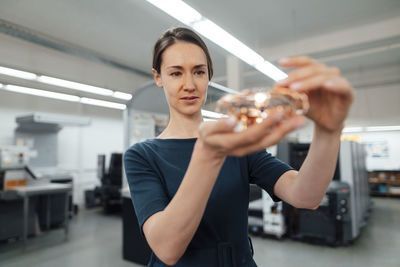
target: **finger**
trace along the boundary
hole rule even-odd
[[[319,75],[311,78],[305,79],[299,82],[295,82],[290,85],[289,88],[300,92],[313,91],[311,90],[324,89],[336,93],[342,94],[342,95],[350,97],[352,99],[354,94],[352,88],[346,79],[340,76]]]
[[[233,148],[247,145],[252,144],[256,142],[266,135],[268,131],[282,119],[283,113],[276,113],[269,116],[260,123],[250,126],[247,130],[240,132],[226,133],[222,135],[220,134],[211,134],[205,138],[205,142],[212,146],[217,146],[222,147],[228,150]]]
[[[304,79],[316,74],[321,74],[321,73],[329,71],[327,67],[323,64],[319,63],[315,63],[313,64],[299,68],[289,73],[287,78],[279,81],[277,83],[278,86],[282,86],[284,87],[288,86],[295,81]]]
[[[236,117],[232,116],[231,116],[227,118],[218,119],[220,120],[213,122],[204,122],[200,124],[199,128],[199,132],[200,136],[204,137],[216,133],[221,132],[219,133],[228,132],[232,132],[235,127],[237,123],[237,121]]]
[[[332,77],[326,81],[324,83],[324,88],[325,88],[330,91],[352,96],[354,93],[352,88],[348,81],[344,78],[340,76],[336,77]]]
[[[328,76],[324,74],[320,74],[320,75],[313,76],[302,80],[301,81],[297,81],[291,84],[290,84],[289,88],[296,91],[303,92],[310,91],[322,88],[324,84],[328,79]]]
[[[284,136],[293,131],[305,125],[305,120],[303,116],[295,116],[286,121],[282,123],[278,126],[271,130],[269,134],[265,136],[258,142],[249,146],[243,146],[238,148],[231,152],[232,155],[237,156],[242,156],[250,154],[267,148],[278,143]]]
[[[316,61],[307,56],[292,56],[294,57],[289,57],[281,58],[278,62],[281,66],[289,68],[296,67],[301,67],[310,64],[315,63]]]

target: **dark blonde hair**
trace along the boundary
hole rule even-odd
[[[153,62],[152,67],[160,74],[161,69],[162,57],[163,52],[169,47],[179,41],[189,42],[198,46],[203,50],[206,56],[207,61],[208,73],[209,80],[211,80],[213,73],[213,66],[210,54],[207,47],[201,38],[193,31],[187,28],[183,27],[177,27],[170,29],[163,33],[156,42],[154,46],[153,53]]]

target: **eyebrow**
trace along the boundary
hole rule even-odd
[[[203,67],[207,67],[207,65],[205,64],[198,64],[200,65],[196,65],[192,68],[194,69]],[[183,69],[183,67],[179,65],[175,65],[177,66],[168,66],[167,69],[173,68],[182,69]]]

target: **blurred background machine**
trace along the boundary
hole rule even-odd
[[[63,224],[67,235],[68,231],[68,200],[71,194],[72,186],[51,183],[45,179],[38,179],[29,166],[29,151],[28,147],[11,146],[0,148],[0,241],[16,238],[22,238],[25,242],[29,236],[38,234],[42,230],[49,229],[56,218],[57,221],[60,212],[62,214],[61,221],[57,224]],[[52,196],[58,197],[56,204],[61,204],[62,206],[54,212],[52,209]]]
[[[258,185],[250,184],[249,201],[248,218],[248,222],[249,232],[253,234],[261,234],[263,231],[263,212],[262,193],[262,189],[257,186]]]
[[[90,119],[84,117],[68,116],[45,113],[32,113],[16,117],[16,121],[18,125],[14,132],[15,144],[25,146],[29,148],[29,167],[39,180],[43,182],[62,184],[70,185],[73,188],[74,183],[72,174],[68,171],[64,170],[58,166],[58,152],[59,132],[66,126],[84,126],[90,124]],[[48,200],[41,196],[38,201],[39,223],[42,228],[47,226],[56,227],[64,222],[64,198],[62,194],[53,194],[48,196]],[[72,191],[68,198],[68,211],[70,216],[77,212],[77,206],[74,207]],[[52,215],[49,222],[46,213],[49,209]]]
[[[370,213],[371,205],[368,188],[368,179],[365,164],[365,153],[363,145],[359,143],[351,141],[342,141],[341,143],[338,161],[333,179],[322,202],[316,210],[297,209],[287,203],[283,203],[283,212],[287,226],[287,235],[291,238],[331,245],[342,245],[350,243],[358,237],[360,233],[360,229],[365,226]],[[281,142],[278,146],[277,157],[282,160],[288,163],[294,168],[299,170],[308,153],[309,144],[302,144],[286,142]]]
[[[329,245],[333,246],[350,244],[354,239],[352,232],[352,223],[351,214],[349,210],[350,193],[350,189],[347,183],[336,181],[332,181],[328,188],[326,193],[320,205],[316,210],[300,209],[295,208],[286,203],[283,203],[283,211],[287,225],[288,232],[287,233],[290,238],[309,242]]]
[[[285,219],[282,213],[282,206],[283,206],[282,202],[274,202],[268,193],[267,194],[263,189],[262,193],[263,211],[263,231],[264,233],[276,236],[279,240],[285,234],[286,230],[286,226]]]
[[[267,193],[251,184],[250,193],[249,216],[249,232],[255,234],[264,234],[273,235],[280,239],[283,235],[291,238],[304,241],[335,246],[348,244],[355,240],[360,234],[360,229],[366,225],[371,209],[371,201],[369,195],[368,180],[365,162],[365,153],[362,144],[350,141],[342,141],[338,161],[333,179],[322,201],[316,210],[298,209],[285,202],[274,203]],[[299,170],[307,155],[310,144],[293,143],[283,141],[278,146],[277,157],[290,165],[295,169]]]
[[[26,147],[10,146],[5,147],[0,147],[0,190],[5,190],[6,191],[12,187],[17,186],[26,186],[27,182],[27,177],[28,175],[35,179],[36,178],[28,167],[28,161],[29,149]]]
[[[369,192],[368,174],[365,162],[366,154],[364,146],[358,142],[350,141],[342,141],[340,151],[340,181],[348,183],[350,190],[350,199],[351,207],[350,209],[352,221],[352,237],[355,238],[359,236],[361,228],[366,225],[368,219],[370,214],[372,204]]]
[[[41,113],[33,113],[16,117],[17,126],[14,131],[14,146],[8,146],[0,147],[0,240],[16,239],[22,238],[25,242],[28,236],[41,233],[41,231],[56,227],[63,226],[68,234],[68,219],[74,212],[72,193],[73,185],[73,177],[69,172],[58,168],[58,134],[64,125],[87,125],[91,122],[87,118]]]
[[[122,205],[122,198],[121,194],[122,184],[122,153],[112,153],[110,159],[108,170],[106,172],[106,155],[98,155],[98,162],[97,175],[101,182],[101,185],[95,188],[93,194],[90,190],[85,192],[86,204],[87,207],[91,207],[96,206],[98,202],[103,208],[104,212],[108,213],[121,211]]]
[[[256,185],[252,184],[250,186],[250,199],[248,217],[249,232],[255,235],[260,235],[265,234],[274,236],[279,239],[286,233],[286,226],[284,217],[282,213],[282,202],[274,202],[267,192],[263,190]]]
[[[24,209],[24,204],[22,199],[12,188],[16,186],[26,186],[29,181],[28,179],[32,179],[26,170],[28,159],[28,149],[24,147],[9,146],[0,148],[0,240],[6,240],[10,238],[18,238],[23,236],[23,227],[22,212]],[[26,207],[28,214],[27,223],[28,227],[27,231],[27,235],[32,235],[35,231],[35,212],[37,199],[33,198],[30,202],[28,207]]]

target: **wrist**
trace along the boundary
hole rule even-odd
[[[223,153],[207,145],[200,139],[198,139],[195,144],[194,151],[193,153],[196,153],[199,157],[204,159],[207,160],[218,163],[218,162],[223,163],[227,156]]]
[[[344,127],[343,123],[338,129],[333,130],[329,130],[320,126],[319,127],[316,123],[315,125],[314,130],[314,135],[315,137],[332,138],[336,139],[336,138],[340,139],[341,134]]]

